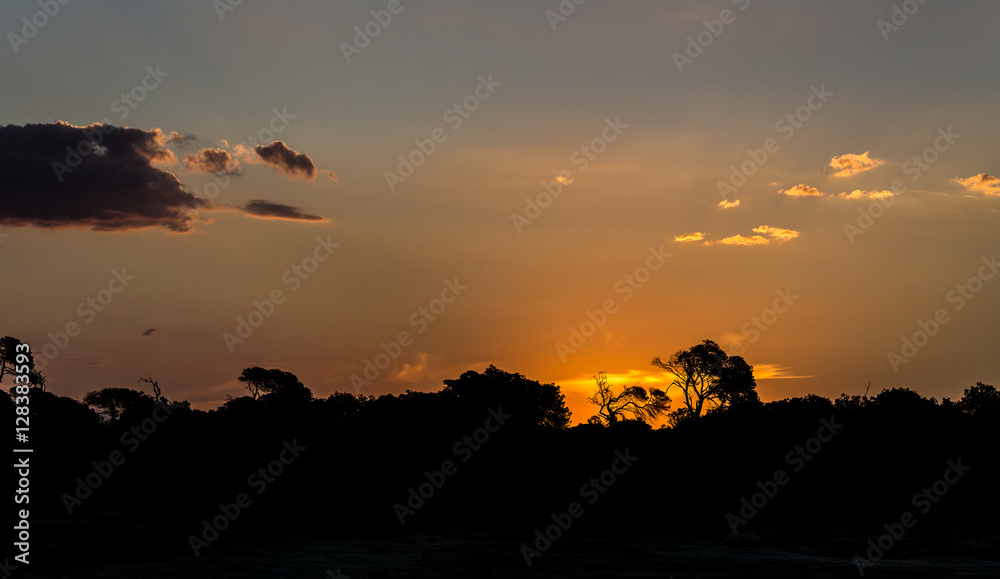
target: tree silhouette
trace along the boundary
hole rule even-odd
[[[35,386],[43,390],[47,378],[35,369],[33,356],[31,352],[19,352],[17,347],[24,342],[11,336],[5,336],[0,339],[0,381],[1,383],[5,374],[15,375],[19,366],[27,365],[29,380],[28,384]],[[17,361],[21,355],[20,362]]]
[[[270,371],[259,367],[252,367],[243,370],[238,380],[243,383],[250,393],[254,400],[259,399],[260,395],[266,393],[271,385],[271,378]]]
[[[427,536],[478,535],[475,547],[458,546],[466,577],[499,575],[509,568],[508,554],[489,559],[489,536],[501,537],[497,552],[512,552],[506,535],[534,542],[524,521],[560,522],[545,516],[577,495],[584,499],[614,483],[602,509],[588,510],[587,525],[574,530],[590,552],[599,544],[589,541],[611,527],[671,540],[718,536],[729,512],[743,518],[753,502],[763,515],[740,524],[749,533],[764,528],[790,537],[807,527],[817,546],[828,529],[831,536],[854,535],[850,544],[838,538],[836,548],[864,554],[871,534],[898,527],[900,505],[926,484],[932,491],[947,462],[973,467],[973,476],[933,507],[935,515],[919,521],[930,531],[926,540],[914,534],[911,554],[941,535],[981,537],[1000,513],[995,494],[1000,468],[994,460],[1000,425],[989,413],[1000,406],[1000,395],[991,385],[971,383],[960,405],[939,404],[904,388],[831,400],[814,394],[769,402],[751,413],[736,410],[757,403],[750,366],[737,356],[723,358],[718,370],[718,404],[706,402],[698,419],[684,403],[669,413],[666,392],[610,381],[606,372],[598,373],[591,401],[602,410],[584,426],[555,431],[534,426],[557,426],[569,417],[558,388],[490,367],[447,380],[441,391],[363,396],[342,392],[302,404],[284,404],[285,399],[302,400],[309,391],[288,371],[247,368],[260,399],[242,396],[219,411],[185,410],[175,403],[156,411],[165,398],[153,377],[139,380],[151,393],[111,388],[88,393],[85,404],[35,389],[31,393],[31,417],[44,427],[31,432],[31,445],[48,460],[38,463],[31,489],[38,516],[74,522],[53,527],[77,553],[98,553],[103,566],[124,553],[154,570],[165,554],[186,556],[185,541],[174,539],[166,552],[159,529],[202,536],[219,514],[235,513],[236,492],[267,489],[267,498],[226,538],[234,544],[303,532],[313,536],[316,520],[337,520],[344,528],[363,529],[362,550],[376,537],[397,534],[402,520],[387,506],[394,502],[412,508],[433,484],[434,492],[405,522]],[[111,450],[131,454],[168,415],[170,422],[120,471]],[[682,501],[647,501],[637,510],[633,499],[678,486],[684,490]],[[500,407],[510,421],[493,441],[496,422],[486,422],[487,409]],[[653,414],[676,430],[654,433],[648,423]],[[115,467],[106,487],[87,489],[96,472],[105,477]],[[75,577],[71,559],[50,576]],[[119,539],[105,556],[95,547],[110,536]],[[0,413],[11,414],[15,401],[2,392]],[[290,464],[292,449],[306,449],[310,458]],[[615,480],[632,458],[642,465]],[[776,474],[778,466],[793,483],[782,488]],[[986,542],[975,552],[992,553],[993,543]]]
[[[445,387],[442,392],[445,396],[455,396],[460,403],[468,404],[477,409],[495,408],[502,405],[505,412],[513,416],[513,420],[522,424],[544,427],[562,429],[569,425],[571,413],[565,403],[565,399],[558,386],[527,379],[524,375],[505,372],[491,365],[482,373],[467,371],[456,380],[444,380]]]
[[[667,426],[671,428],[675,428],[686,421],[692,418],[693,416],[690,410],[686,407],[681,407],[667,414]]]
[[[685,412],[673,411],[670,421],[675,425],[689,418],[702,416],[702,411],[713,407],[720,410],[734,408],[758,407],[762,405],[756,390],[756,384],[752,367],[741,356],[728,356],[714,341],[705,340],[700,344],[677,352],[664,362],[659,356],[652,360],[651,365],[669,372],[675,377],[668,388],[677,387],[684,393]]]
[[[168,405],[175,409],[179,409],[190,410],[190,402],[186,400],[178,401],[170,401],[167,397],[162,395],[158,382],[150,378],[141,378],[137,381],[140,383],[147,383],[151,385],[153,392],[153,396],[145,395],[147,399],[155,404]]]
[[[244,383],[254,400],[261,400],[291,402],[308,402],[312,400],[312,394],[310,389],[304,386],[294,374],[277,369],[266,369],[259,367],[245,368],[238,380]]]
[[[0,339],[0,382],[2,382],[4,374],[14,374],[16,366],[16,347],[21,343],[20,340],[10,336],[5,336]]]
[[[872,399],[867,396],[871,385],[869,382],[863,395],[849,395],[843,392],[834,402],[834,407],[839,412],[859,412],[868,406]]]
[[[735,409],[739,408],[758,407],[762,405],[756,390],[756,383],[753,373],[753,368],[741,356],[730,356],[723,362],[718,387],[718,396],[721,407]]]
[[[871,399],[871,403],[875,409],[895,414],[909,414],[930,411],[938,404],[934,397],[927,399],[912,389],[896,387],[891,389],[886,389]]]
[[[146,401],[151,398],[145,393],[126,388],[112,387],[89,392],[83,397],[83,402],[92,407],[98,409],[99,413],[111,422],[117,421],[123,413],[136,405]]]
[[[150,384],[153,390],[153,397],[155,401],[160,402],[166,402],[166,398],[161,395],[161,391],[158,385],[158,383],[151,378],[141,378],[137,381],[141,383],[144,382]]]
[[[964,412],[978,416],[995,416],[1000,414],[1000,392],[993,386],[978,382],[975,386],[965,389],[963,398],[957,403],[958,408]]]
[[[728,357],[725,353],[714,341],[705,340],[701,343],[686,350],[681,350],[675,353],[666,361],[657,356],[651,361],[651,365],[669,372],[675,377],[668,389],[675,386],[681,389],[684,395],[684,404],[693,417],[701,416],[702,410],[706,403],[718,405],[722,405],[725,395],[720,385],[720,379],[723,375],[725,362]]]
[[[637,385],[624,387],[622,391],[616,395],[607,380],[606,372],[601,371],[595,377],[598,390],[587,400],[598,406],[598,414],[588,419],[589,423],[610,426],[614,425],[623,420],[632,419],[644,421],[654,419],[668,410],[670,405],[670,399],[662,390],[652,389],[648,392],[643,388]]]
[[[29,372],[30,380],[29,379],[30,384],[36,386],[40,391],[45,391],[45,386],[47,381],[47,377],[40,372],[34,369]]]

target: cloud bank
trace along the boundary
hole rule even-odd
[[[167,136],[159,129],[146,130],[96,123],[86,127],[57,122],[48,124],[9,125],[0,127],[0,225],[14,227],[32,226],[43,228],[86,228],[96,231],[123,231],[159,227],[175,233],[190,232],[195,219],[208,223],[213,220],[198,217],[199,212],[233,208],[217,206],[187,190],[174,174],[161,168],[178,160],[166,146],[169,142],[183,146],[192,143],[195,137],[174,132]],[[289,149],[282,141],[253,149],[260,160],[286,175],[312,178],[317,171],[308,156]],[[191,171],[219,175],[238,175],[240,160],[224,148],[207,148],[184,157],[184,166]],[[310,222],[327,222],[324,217],[307,213],[298,208],[258,198],[239,208],[251,217]]]

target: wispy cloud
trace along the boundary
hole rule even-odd
[[[681,242],[689,242],[700,241],[704,239],[704,233],[700,232],[694,232],[696,233],[684,234],[686,235],[675,236],[674,241]]]
[[[869,152],[867,151],[862,154],[847,154],[833,157],[824,172],[830,169],[833,170],[832,177],[846,177],[874,169],[885,164],[884,160],[871,157]]]
[[[780,243],[782,243],[799,237],[800,232],[788,229],[772,227],[767,225],[763,225],[753,229],[752,231],[759,234],[766,235]]]
[[[893,197],[894,193],[888,190],[875,191],[855,190],[850,193],[842,192],[836,197],[843,199],[847,199],[851,200],[856,199],[879,199]]]
[[[239,161],[231,156],[229,152],[222,149],[216,149],[206,148],[193,155],[189,154],[184,157],[184,165],[189,170],[209,174],[233,176],[239,174]]]
[[[770,243],[770,240],[759,235],[748,237],[741,235],[735,235],[719,240],[717,243],[724,245],[749,246],[762,245],[766,245]]]
[[[753,367],[753,372],[755,379],[759,380],[778,379],[801,379],[812,378],[815,376],[809,375],[795,375],[788,367],[777,364],[755,364]]]
[[[298,221],[323,222],[329,221],[321,216],[308,214],[298,208],[265,200],[251,200],[243,209],[249,216],[258,218],[269,219],[278,219]]]
[[[816,188],[803,184],[799,184],[787,189],[779,190],[779,194],[791,197],[821,197],[825,194],[821,192]]]
[[[1000,196],[1000,179],[987,173],[982,173],[971,177],[963,178],[955,177],[950,181],[960,185],[970,192],[980,192],[988,196]]]
[[[395,379],[408,382],[414,382],[426,377],[425,373],[428,368],[430,360],[430,354],[426,352],[418,352],[415,360],[411,363],[404,363],[402,368],[395,374]]]
[[[769,245],[772,241],[781,244],[799,237],[800,232],[793,230],[763,225],[752,229],[752,232],[758,234],[752,236],[736,235],[725,238],[715,242],[722,245],[741,246],[754,246]],[[710,245],[714,242],[706,241],[706,245]]]
[[[172,131],[166,138],[166,144],[181,147],[186,147],[192,144],[197,138],[194,134],[181,134],[174,131]]]

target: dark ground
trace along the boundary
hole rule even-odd
[[[105,578],[178,578],[323,578],[340,576],[355,578],[511,578],[515,577],[592,578],[625,578],[792,577],[827,578],[860,576],[851,558],[863,549],[864,538],[815,537],[806,532],[744,541],[675,539],[647,536],[576,536],[571,530],[528,568],[519,549],[531,536],[498,536],[451,534],[416,535],[390,538],[323,536],[313,530],[279,527],[257,528],[250,532],[233,527],[231,535],[222,537],[196,558],[179,540],[175,529],[113,526],[96,523],[42,523],[43,532],[64,537],[48,544],[43,552],[34,552],[31,572],[23,576]],[[885,559],[866,569],[864,577],[1000,577],[1000,537],[934,536],[905,540],[894,547]],[[41,566],[56,565],[49,571],[40,574]]]

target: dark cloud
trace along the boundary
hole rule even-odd
[[[194,134],[180,134],[175,131],[171,131],[170,135],[166,139],[166,144],[181,147],[186,147],[191,145],[197,138]]]
[[[188,192],[172,173],[159,168],[154,164],[176,162],[172,152],[164,148],[167,139],[159,129],[122,128],[104,124],[81,127],[60,122],[49,124],[7,125],[0,128],[0,226],[33,226],[46,228],[85,227],[97,231],[119,231],[152,227],[162,227],[174,232],[189,232],[194,210],[211,208],[211,202]]]
[[[328,221],[323,217],[305,213],[298,208],[265,200],[252,200],[242,209],[248,214],[255,217],[274,219],[281,219],[301,221]]]
[[[308,155],[299,153],[291,149],[282,141],[275,141],[265,146],[255,146],[254,150],[263,162],[271,166],[278,172],[291,177],[302,177],[306,179],[312,179],[315,175],[317,170],[313,162]]]
[[[159,330],[156,328],[152,328],[147,330],[142,333],[142,336],[151,336],[155,333]]]
[[[222,149],[214,149],[206,148],[193,155],[189,154],[185,156],[184,161],[185,167],[190,170],[210,174],[234,176],[239,174],[239,161],[232,157],[229,152]]]

